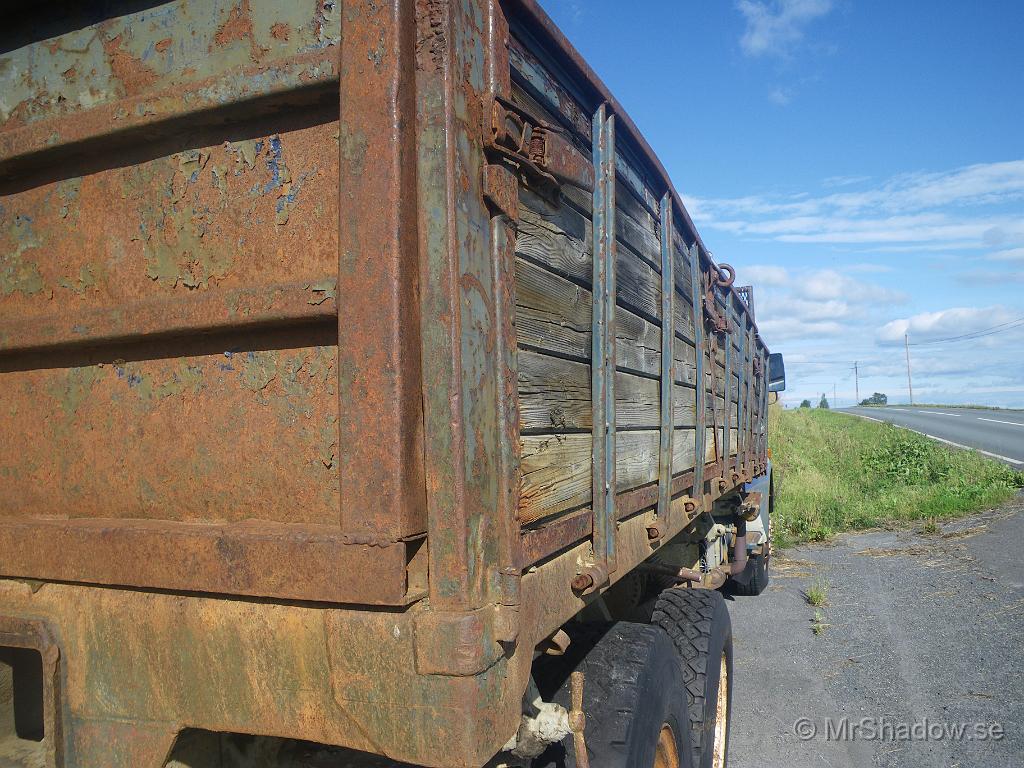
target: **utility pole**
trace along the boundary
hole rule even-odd
[[[910,401],[910,405],[914,404],[912,384],[910,359],[909,350],[909,334],[905,334],[905,346],[907,370],[908,386]]]
[[[858,361],[855,361],[854,369],[855,377],[855,398],[856,400],[855,405],[859,405],[861,401],[859,397],[859,380]]]

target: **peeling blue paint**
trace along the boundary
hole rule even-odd
[[[282,144],[279,136],[274,136],[269,139],[270,150],[270,156],[266,159],[268,169],[271,173],[271,180],[264,186],[263,193],[265,194],[281,186],[282,182],[281,175],[281,170],[283,165],[282,156]]]

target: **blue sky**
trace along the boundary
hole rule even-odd
[[[672,0],[624,3],[619,0],[541,0],[543,6],[619,99],[663,161],[715,258],[737,266],[739,283],[754,283],[757,322],[771,349],[785,353],[790,385],[784,399],[790,406],[836,388],[841,406],[854,398],[853,362],[859,362],[861,398],[880,390],[894,402],[907,400],[903,334],[909,331],[915,398],[918,402],[974,402],[1024,408],[1024,322],[1024,252],[1024,3],[989,0],[980,3],[853,0]],[[1000,332],[958,341],[940,341],[993,328]]]

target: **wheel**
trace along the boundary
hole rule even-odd
[[[769,582],[768,566],[766,557],[762,554],[753,554],[748,556],[746,567],[741,575],[728,581],[728,588],[731,593],[742,596],[755,596],[761,594],[767,586]]]
[[[680,662],[672,642],[663,630],[651,625],[619,622],[609,626],[602,636],[588,649],[574,669],[584,672],[584,702],[586,747],[591,768],[692,768],[688,702]],[[574,768],[577,764],[572,736],[552,747],[533,763],[534,768]],[[555,701],[570,708],[568,675],[571,670],[564,669],[565,681],[554,696]],[[577,653],[585,649],[577,645]]]
[[[725,768],[727,761],[731,707],[733,657],[731,624],[724,598],[719,592],[701,589],[668,589],[660,594],[651,621],[664,630],[672,640],[679,657],[688,696],[693,754],[693,765],[697,768]]]

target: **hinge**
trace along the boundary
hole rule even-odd
[[[499,157],[517,168],[523,181],[538,193],[554,202],[559,201],[560,185],[556,178],[546,170],[549,162],[549,138],[554,130],[551,126],[509,101],[495,95],[491,100],[490,125],[486,128],[489,152]]]
[[[593,193],[595,177],[591,151],[585,151],[571,139],[566,132],[513,103],[500,97],[492,97],[484,114],[488,124],[484,126],[488,152],[492,159],[500,159],[503,164],[515,170],[521,182],[554,204],[559,204],[561,184],[568,184]]]

